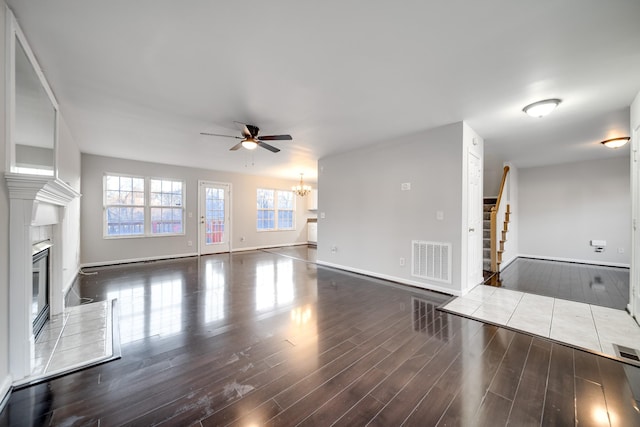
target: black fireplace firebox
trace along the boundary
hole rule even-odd
[[[32,308],[31,308],[34,337],[37,337],[45,324],[49,316],[50,307],[49,302],[50,268],[50,253],[51,243],[46,241],[33,245],[33,254],[32,261],[33,265],[32,274],[33,279]]]

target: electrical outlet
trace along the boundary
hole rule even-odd
[[[323,219],[325,218],[325,212],[321,212],[320,214],[320,218]]]
[[[411,189],[411,183],[407,182],[408,183],[401,183],[401,191],[407,191]]]
[[[331,249],[331,253],[336,253],[337,251],[337,246],[332,246]]]
[[[618,253],[620,254],[624,254],[625,251],[623,247],[619,247],[618,249]]]
[[[399,265],[401,266],[405,266],[405,259],[404,257],[400,257],[399,261]]]
[[[240,242],[244,242],[245,241],[245,237],[243,236],[244,237],[240,237]]]
[[[187,244],[190,248],[191,247],[193,246],[193,243],[190,239]]]
[[[436,219],[439,220],[443,220],[444,218],[444,212],[442,211],[437,211],[436,214]]]

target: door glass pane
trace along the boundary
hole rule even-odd
[[[205,201],[205,223],[206,227],[205,234],[205,242],[207,245],[225,242],[225,201],[224,190],[219,188],[210,188],[206,188]]]

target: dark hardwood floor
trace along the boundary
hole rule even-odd
[[[640,369],[531,336],[442,312],[435,308],[447,300],[447,296],[396,285],[303,262],[306,247],[280,253],[260,251],[100,268],[97,275],[83,276],[76,286],[77,296],[97,300],[118,297],[123,358],[14,392],[0,417],[0,425],[131,426],[157,425],[248,426],[334,425],[411,426],[640,425],[640,415],[626,372],[637,375]]]
[[[506,267],[498,276],[499,285],[504,288],[540,295],[624,310],[629,302],[629,268],[601,266],[526,258],[518,258]],[[496,284],[496,280],[488,279],[488,284]]]

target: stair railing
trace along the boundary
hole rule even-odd
[[[491,270],[493,272],[498,272],[498,254],[497,235],[498,231],[497,226],[497,218],[502,196],[509,170],[509,166],[504,166],[501,184],[495,206],[491,208],[490,217],[490,248]]]

